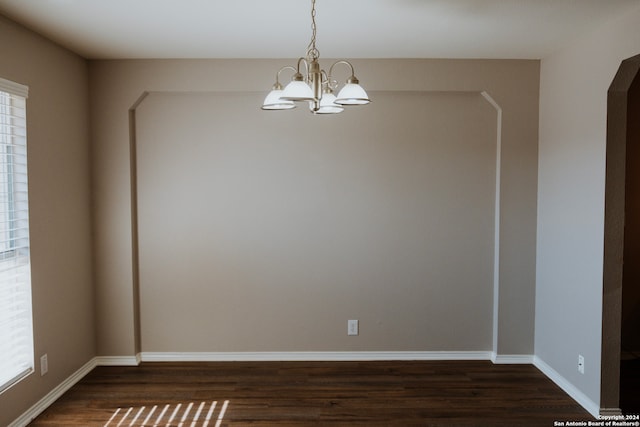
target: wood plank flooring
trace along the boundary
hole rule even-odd
[[[97,367],[29,425],[35,427],[58,426],[173,426],[196,427],[249,426],[302,426],[311,425],[346,426],[553,426],[555,421],[594,420],[591,416],[532,365],[494,365],[488,361],[387,361],[381,362],[227,362],[205,363],[144,363],[137,367]]]

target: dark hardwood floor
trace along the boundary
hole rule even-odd
[[[338,426],[553,426],[555,421],[594,420],[591,416],[532,365],[494,365],[488,361],[413,361],[409,362],[259,362],[177,363],[144,363],[137,367],[97,367],[29,425],[34,427],[57,426],[182,426],[186,427],[215,426],[296,426],[315,425]]]

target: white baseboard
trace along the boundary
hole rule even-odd
[[[110,356],[96,357],[92,359],[60,384],[24,413],[17,419],[12,422],[8,427],[25,427],[73,386],[83,378],[97,366],[136,366],[140,364],[140,354],[133,356]]]
[[[137,366],[141,363],[140,353],[135,356],[101,356],[95,358],[96,362],[96,366]]]
[[[97,366],[96,357],[88,362],[64,381],[56,387],[17,419],[12,422],[8,427],[25,427],[34,419],[39,415],[68,390],[83,378]]]
[[[571,397],[575,400],[592,415],[597,419],[600,415],[600,405],[594,402],[565,378],[552,368],[545,362],[537,356],[534,356],[534,365],[550,379],[567,393]]]
[[[518,354],[514,355],[504,355],[493,352],[491,354],[491,361],[495,364],[534,364],[534,355],[522,355]]]
[[[461,351],[457,352],[442,352],[438,351],[426,352],[373,352],[366,351],[362,352],[178,352],[141,352],[141,361],[146,362],[205,362],[228,361],[373,361],[396,360],[488,360],[492,357],[490,352]]]

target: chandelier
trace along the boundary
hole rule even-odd
[[[307,49],[306,56],[298,59],[296,67],[290,66],[282,67],[276,74],[276,80],[271,91],[265,99],[261,108],[265,110],[286,110],[296,108],[296,102],[307,102],[312,113],[317,114],[333,114],[343,112],[344,106],[355,105],[364,105],[370,102],[368,95],[360,85],[358,80],[355,76],[353,65],[345,60],[340,60],[331,65],[328,74],[320,68],[319,60],[320,54],[316,46],[316,13],[315,6],[316,0],[312,0],[311,6],[312,37]],[[333,68],[339,64],[348,66],[351,73],[336,97],[334,93],[338,88],[338,83],[333,77]],[[286,70],[290,70],[294,72],[290,83],[283,88],[279,81],[280,73]],[[305,64],[305,74],[301,73],[301,64]]]

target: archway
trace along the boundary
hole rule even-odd
[[[623,341],[632,343],[631,334],[622,331],[631,327],[635,300],[640,301],[639,288],[640,266],[630,260],[640,256],[640,205],[637,201],[640,197],[640,98],[640,54],[623,61],[608,91],[608,107],[606,163],[603,293],[602,355],[601,378],[601,413],[618,412],[621,405],[620,384],[621,348]]]

